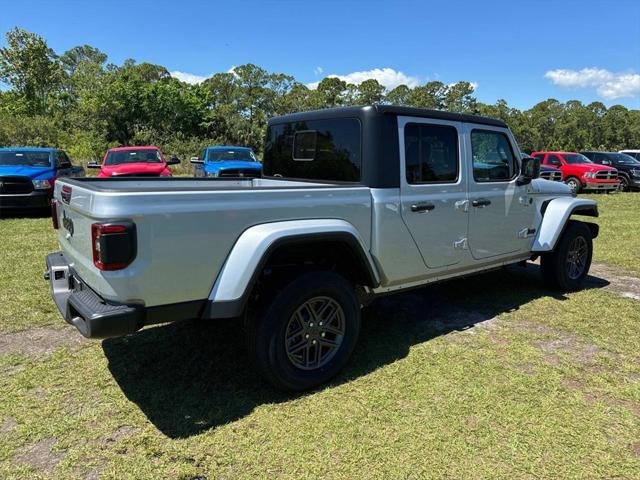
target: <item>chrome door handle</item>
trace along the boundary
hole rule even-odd
[[[411,211],[414,212],[427,212],[433,210],[435,207],[435,205],[430,203],[424,203],[420,204],[415,204],[411,205]]]
[[[482,207],[487,206],[491,204],[491,201],[487,199],[481,198],[472,201],[472,206],[477,207]]]

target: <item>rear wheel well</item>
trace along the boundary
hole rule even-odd
[[[351,241],[332,239],[330,240],[318,240],[286,242],[273,249],[264,263],[261,276],[270,275],[283,276],[291,278],[298,273],[308,271],[332,271],[342,276],[355,285],[369,286],[373,288],[377,284],[368,265],[366,257],[359,246],[354,246]]]
[[[252,317],[265,308],[271,300],[280,290],[302,274],[317,271],[330,271],[338,274],[356,287],[366,286],[371,287],[379,286],[372,268],[357,239],[340,236],[338,238],[332,237],[316,239],[284,239],[268,251],[254,280],[250,286],[250,292],[244,305],[244,323],[250,322]]]

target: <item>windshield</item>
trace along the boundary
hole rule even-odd
[[[5,151],[0,153],[0,165],[9,166],[19,166],[42,167],[50,167],[50,156],[49,152],[35,151]]]
[[[563,154],[564,160],[569,164],[588,164],[592,163],[588,158],[581,154]]]
[[[254,154],[251,150],[247,149],[213,149],[208,151],[208,161],[212,162],[223,161],[243,161],[256,162],[257,160]]]
[[[631,156],[626,154],[620,153],[610,153],[605,155],[605,157],[614,163],[634,165],[640,165],[640,162]]]
[[[104,165],[116,165],[134,163],[162,163],[162,159],[158,150],[142,149],[129,149],[125,150],[113,151],[108,152]]]

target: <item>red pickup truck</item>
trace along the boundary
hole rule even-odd
[[[619,186],[618,173],[615,168],[593,163],[588,158],[581,154],[573,152],[551,152],[533,152],[531,156],[540,159],[541,164],[560,169],[563,175],[565,183],[570,186],[574,193],[578,193],[582,191],[595,191],[600,190],[609,191],[618,190]]]
[[[165,160],[164,156],[159,148],[154,146],[136,146],[134,147],[121,147],[109,149],[106,153],[101,164],[94,162],[88,163],[88,168],[100,168],[98,175],[99,178],[118,176],[171,176],[171,171],[166,167],[180,163],[180,160],[174,157],[169,160]]]

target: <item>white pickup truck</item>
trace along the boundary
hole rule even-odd
[[[539,160],[522,156],[510,129],[500,120],[445,112],[386,106],[363,106],[299,113],[271,119],[267,130],[262,179],[192,178],[58,179],[55,186],[54,221],[62,251],[50,254],[45,262],[54,300],[65,319],[87,337],[102,338],[132,333],[147,325],[193,318],[210,319],[236,317],[246,328],[250,356],[266,379],[281,389],[304,390],[326,382],[346,365],[359,335],[361,307],[377,296],[541,257],[541,270],[547,285],[565,290],[579,289],[588,272],[598,225],[574,220],[573,215],[598,216],[596,201],[575,198],[565,184],[538,179]]]

